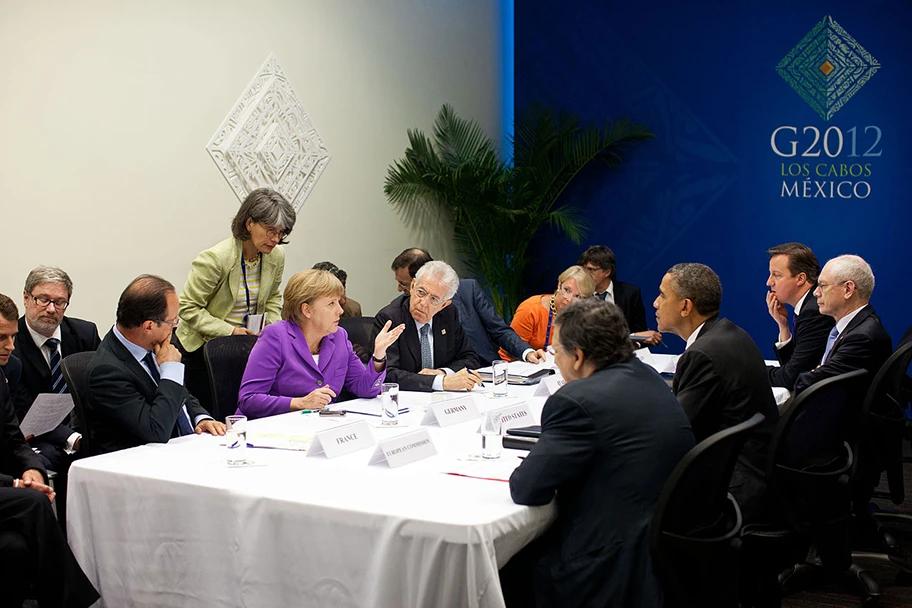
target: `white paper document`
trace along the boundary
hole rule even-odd
[[[263,448],[280,449],[298,451],[306,451],[310,446],[313,441],[313,436],[287,433],[261,432],[256,433],[248,433],[247,439],[249,448]]]
[[[24,436],[33,435],[38,436],[55,429],[66,417],[75,406],[71,394],[39,393],[20,425],[20,430]]]

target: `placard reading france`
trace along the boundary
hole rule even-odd
[[[782,124],[771,131],[770,142],[772,152],[781,159],[780,170],[781,186],[779,194],[782,198],[822,199],[864,199],[870,196],[876,176],[877,160],[882,154],[883,130],[876,124],[827,124],[833,117],[870,79],[882,66],[866,49],[830,16],[826,16],[789,52],[776,68],[781,76],[822,119],[822,124]]]

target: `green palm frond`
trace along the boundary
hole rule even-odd
[[[512,141],[513,157],[509,163],[499,160],[496,146],[477,123],[460,118],[450,105],[445,104],[436,116],[432,139],[417,130],[408,130],[409,145],[403,158],[391,163],[383,189],[389,200],[408,221],[431,218],[442,213],[452,222],[456,249],[468,269],[488,286],[498,312],[508,318],[524,296],[522,280],[531,261],[528,254],[532,239],[543,225],[555,228],[574,243],[579,243],[586,234],[586,218],[578,208],[559,204],[565,189],[582,170],[597,158],[610,168],[620,166],[626,148],[653,136],[644,126],[625,119],[606,122],[604,129],[580,126],[576,117],[537,106],[516,122]]]

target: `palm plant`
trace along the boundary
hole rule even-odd
[[[580,126],[575,116],[552,113],[538,105],[516,122],[512,162],[503,162],[498,157],[494,143],[475,122],[460,118],[449,105],[444,104],[435,120],[433,141],[419,130],[408,130],[409,145],[402,160],[393,161],[383,189],[391,204],[411,219],[445,216],[454,226],[454,242],[463,262],[489,288],[498,313],[508,319],[524,297],[523,277],[531,261],[529,248],[537,232],[545,226],[553,227],[577,245],[585,234],[586,224],[579,208],[560,200],[568,185],[593,160],[600,159],[608,167],[620,166],[623,148],[653,136],[645,127],[625,119],[607,123],[604,129]]]

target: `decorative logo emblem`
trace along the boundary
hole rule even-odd
[[[880,63],[830,16],[826,16],[800,41],[776,67],[778,73],[821,118],[828,120],[852,98],[880,68]]]

